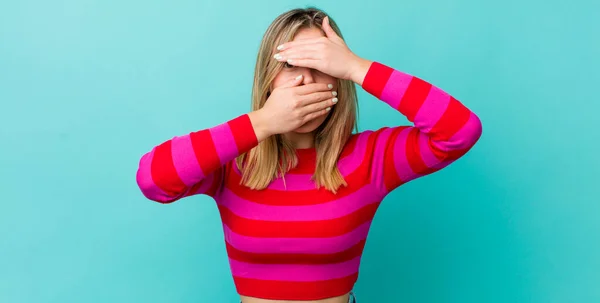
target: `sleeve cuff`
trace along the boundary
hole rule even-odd
[[[241,154],[248,151],[254,147],[258,145],[258,140],[252,124],[248,114],[247,113],[237,117],[233,119],[228,122],[239,152]]]

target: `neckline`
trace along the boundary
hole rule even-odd
[[[310,147],[308,148],[295,148],[296,151],[300,153],[304,153],[315,152],[316,150],[316,148],[314,147]]]
[[[309,148],[296,148],[295,151],[297,156],[303,158],[312,158],[316,156],[316,149],[315,147],[311,147]]]

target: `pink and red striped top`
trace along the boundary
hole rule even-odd
[[[174,138],[155,147],[141,158],[137,175],[137,182],[143,193],[149,199],[163,203],[168,203],[190,195],[203,194],[213,197],[220,212],[230,267],[238,294],[268,299],[291,300],[314,300],[337,296],[349,292],[357,280],[361,257],[371,222],[380,203],[390,191],[409,181],[436,171],[448,165],[466,153],[481,136],[482,128],[478,117],[449,94],[421,79],[399,71],[377,62],[372,62],[361,87],[371,94],[406,116],[415,125],[390,127],[353,134],[340,157],[337,165],[349,186],[340,188],[335,195],[323,188],[317,190],[310,178],[315,169],[316,153],[314,148],[298,149],[299,165],[286,174],[286,189],[282,179],[275,179],[266,190],[252,190],[239,184],[242,177],[233,160],[259,144],[247,113],[217,126]]]

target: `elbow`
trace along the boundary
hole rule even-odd
[[[463,125],[459,131],[454,134],[451,138],[435,142],[432,147],[440,159],[449,160],[455,160],[461,157],[471,150],[473,146],[477,143],[482,135],[482,124],[480,119],[475,114],[471,113],[471,115],[467,122]]]
[[[169,195],[159,188],[154,181],[152,177],[150,166],[151,164],[149,161],[148,154],[142,157],[140,161],[138,169],[136,173],[136,182],[139,189],[144,196],[149,200],[165,204],[173,202],[178,199]]]
[[[468,151],[477,143],[482,135],[482,125],[481,121],[478,116],[473,113],[471,113],[470,117],[460,130],[456,133],[449,143],[449,148],[454,151],[460,155],[464,155]]]
[[[475,145],[476,142],[481,138],[483,129],[482,128],[482,123],[479,117],[473,113],[472,112],[471,120],[470,118],[465,127],[469,128],[468,137],[469,137],[467,141],[471,143],[470,144],[469,148]]]
[[[164,204],[174,202],[175,199],[167,195],[156,186],[149,176],[147,177],[141,177],[138,173],[136,180],[138,187],[141,192],[147,199]]]

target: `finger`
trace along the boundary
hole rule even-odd
[[[291,64],[289,60],[295,61],[293,60],[306,59],[319,60],[323,60],[323,56],[322,52],[315,49],[304,49],[300,50],[294,49],[294,50],[287,52],[278,53],[273,56],[273,58],[280,62],[287,62]]]
[[[287,82],[286,82],[279,87],[288,88],[298,86],[301,82],[302,84],[303,75],[298,75],[297,77],[293,78]]]
[[[291,49],[274,55],[274,58],[280,61],[286,61],[289,59],[295,60],[298,59],[322,59],[323,52],[322,48],[313,46],[302,46],[302,47]]]
[[[295,88],[295,93],[298,95],[305,95],[317,92],[331,91],[333,87],[333,84],[319,83],[309,83],[311,84],[306,84]]]
[[[307,106],[311,104],[316,103],[327,100],[333,100],[333,104],[337,102],[337,92],[333,91],[329,91],[327,92],[319,92],[307,95],[300,97],[299,101],[302,106]]]
[[[299,45],[289,48],[278,53],[284,57],[288,56],[290,54],[306,52],[317,52],[322,51],[322,49],[326,46],[322,44],[318,44],[312,43],[311,44],[307,44]]]
[[[333,39],[338,39],[339,37],[335,31],[334,31],[329,22],[330,21],[328,16],[326,16],[323,21],[322,26],[323,30],[328,38]]]
[[[277,47],[277,50],[281,51],[296,47],[298,46],[305,45],[315,44],[324,43],[326,38],[328,37],[317,37],[319,38],[314,38],[298,40],[286,42],[282,44]]]
[[[330,112],[331,108],[332,107],[328,106],[323,109],[318,109],[320,110],[315,111],[304,116],[304,120],[307,122],[318,117],[328,114]]]
[[[287,63],[288,63],[295,66],[301,67],[305,67],[315,69],[320,71],[319,67],[321,64],[322,60],[320,59],[312,59],[303,58],[299,59],[287,59]]]

